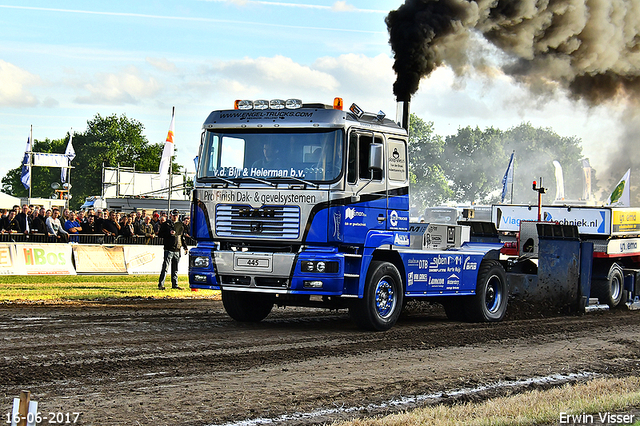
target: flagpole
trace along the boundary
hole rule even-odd
[[[67,209],[70,206],[69,201],[71,197],[70,192],[71,186],[70,179],[71,167],[70,163],[71,161],[68,157],[68,161],[67,178],[68,187],[67,192]],[[72,129],[71,127],[70,134],[70,142],[72,139]]]
[[[28,156],[29,178],[30,178],[29,187],[28,204],[31,204],[32,192],[33,181],[33,177],[31,173],[32,171],[32,159],[33,143],[32,130],[33,126],[31,124],[30,129],[30,140]]]
[[[169,159],[169,170],[168,199],[167,216],[169,217],[171,209],[170,207],[171,203],[172,181],[172,155]],[[173,106],[172,111],[172,121],[173,121],[175,114],[175,106]]]
[[[513,204],[513,190],[515,178],[514,179],[515,173],[515,150],[512,151],[512,152],[514,156],[513,162],[512,175],[511,190],[510,203]]]

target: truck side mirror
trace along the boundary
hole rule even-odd
[[[369,162],[369,170],[376,171],[381,171],[383,168],[383,145],[376,143],[370,143]]]

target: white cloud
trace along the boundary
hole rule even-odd
[[[325,90],[335,90],[339,85],[338,80],[329,74],[297,63],[291,59],[283,56],[277,56],[270,58],[261,57],[256,59],[246,58],[242,60],[224,62],[213,71],[229,81],[233,81],[243,86],[268,87],[281,87],[290,90],[306,89]]]
[[[157,58],[147,57],[145,60],[148,64],[157,69],[164,72],[175,73],[177,70],[177,66],[172,62],[165,58]]]
[[[76,97],[75,102],[82,104],[111,105],[138,104],[140,101],[153,98],[160,92],[162,85],[159,81],[152,77],[143,78],[135,67],[130,68],[117,74],[111,73],[102,73],[96,74],[93,82],[88,82],[83,85],[83,89],[90,93],[87,95]]]
[[[26,86],[40,85],[41,81],[39,77],[28,72],[10,63],[0,60],[0,88],[0,106],[11,107],[30,107],[38,104],[37,98],[28,90]]]

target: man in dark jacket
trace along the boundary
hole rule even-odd
[[[179,221],[179,211],[174,209],[171,213],[171,215],[159,228],[158,236],[163,239],[164,253],[162,268],[159,279],[158,287],[161,291],[165,289],[164,283],[167,272],[171,267],[171,281],[173,289],[181,289],[178,285],[178,266],[181,255],[180,250],[184,249],[186,255],[188,250],[184,240],[184,227],[183,223]]]
[[[32,219],[30,215],[30,207],[25,203],[22,207],[22,211],[16,215],[16,219],[20,227],[20,232],[24,234],[29,234],[32,230]]]

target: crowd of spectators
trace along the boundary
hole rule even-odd
[[[102,237],[105,242],[126,241],[138,240],[148,243],[158,235],[161,224],[167,220],[167,212],[154,210],[150,213],[143,209],[128,213],[112,211],[105,209],[72,211],[68,209],[60,210],[56,208],[46,209],[40,206],[15,206],[9,210],[0,208],[0,234],[21,234],[25,236],[45,236],[49,241],[66,242],[83,242],[80,236],[84,235],[98,237]],[[185,226],[186,236],[189,237],[190,219],[188,215],[184,215],[180,219]]]

